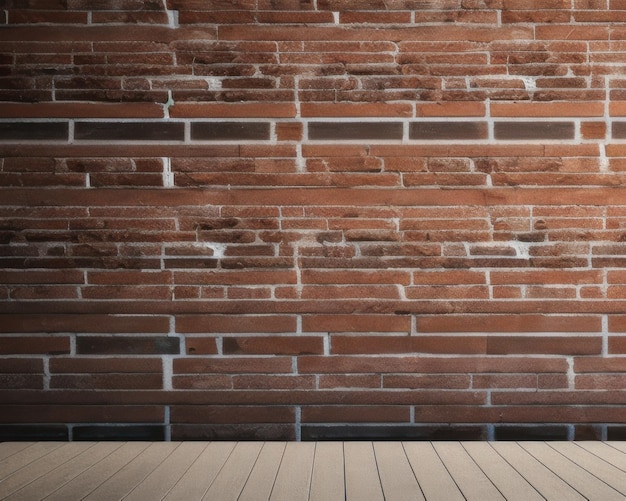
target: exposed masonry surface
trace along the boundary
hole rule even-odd
[[[626,1],[620,0],[167,0],[161,1],[7,0],[0,9],[0,439],[323,439],[334,438],[521,439],[622,439],[626,434],[626,45]]]

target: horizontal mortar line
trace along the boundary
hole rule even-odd
[[[567,199],[567,205],[622,206],[626,203],[626,187],[621,186],[597,187],[501,187],[454,188],[444,189],[440,188],[370,187],[365,188],[339,187],[334,188],[294,186],[256,188],[224,186],[224,187],[127,189],[121,188],[5,188],[1,189],[0,206],[69,206],[75,207],[96,206],[125,207],[148,206],[245,205],[266,205],[270,199],[274,206],[307,205],[331,206],[342,205],[375,206],[436,206],[465,205],[492,206],[529,205],[562,206]]]

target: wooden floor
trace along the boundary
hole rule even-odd
[[[9,442],[0,444],[0,499],[23,500],[158,500],[323,500],[443,500],[575,500],[589,499],[603,501],[626,500],[626,442],[305,442]]]

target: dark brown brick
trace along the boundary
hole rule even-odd
[[[495,122],[494,127],[495,139],[506,140],[557,140],[574,139],[575,131],[573,122]]]
[[[248,140],[266,140],[270,139],[270,124],[266,122],[192,122],[191,127],[191,140],[229,141],[233,140],[237,141]]]
[[[172,122],[77,122],[75,126],[74,136],[76,140],[101,141],[180,141],[184,140],[184,124]]]
[[[618,121],[614,121],[612,124],[612,135],[613,139],[626,139],[626,122]]]
[[[343,123],[331,122],[310,122],[308,128],[308,135],[310,140],[383,140],[402,139],[403,133],[403,127],[401,123],[395,122],[347,122]]]
[[[113,336],[109,337],[99,336],[79,336],[76,341],[76,347],[77,353],[82,355],[121,354],[147,355],[160,354],[180,354],[180,339],[172,337],[147,337]]]
[[[4,122],[0,124],[0,141],[7,141],[30,140],[43,140],[68,141],[68,122]]]
[[[410,124],[409,133],[409,138],[417,140],[471,140],[486,139],[488,132],[486,122],[449,122],[414,122]]]

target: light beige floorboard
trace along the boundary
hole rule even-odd
[[[344,447],[345,469],[346,501],[383,501],[384,499],[374,452],[373,444],[370,442],[345,442]]]
[[[46,501],[63,501],[84,499],[87,496],[112,476],[123,468],[134,459],[151,444],[148,442],[130,442],[128,443],[119,443],[120,447],[99,462],[83,472],[60,488],[51,493],[46,497]]]
[[[66,462],[79,455],[94,445],[93,443],[77,442],[69,442],[47,454],[29,463],[5,478],[0,483],[0,499],[7,497],[32,482],[35,481]]]
[[[286,442],[265,442],[240,496],[238,501],[267,501],[271,494],[274,485],[278,470],[281,464],[286,446]]]
[[[207,444],[204,450],[167,495],[165,499],[169,501],[190,501],[202,499],[234,450],[236,442],[212,442]]]
[[[310,494],[310,501],[343,501],[345,498],[344,463],[343,442],[317,442],[315,449],[315,453]]]
[[[527,452],[516,442],[493,442],[492,447],[511,465],[548,500],[563,501],[585,501],[584,497],[563,480],[542,464]]]
[[[480,468],[479,468],[459,442],[438,442],[433,444],[436,451],[446,466],[452,477],[463,494],[468,499],[483,499],[505,501],[502,495]]]
[[[406,454],[421,489],[428,501],[465,501],[464,497],[430,442],[404,442],[403,445]]]
[[[270,498],[271,501],[291,501],[308,500],[312,475],[315,447],[315,442],[289,442],[286,446],[283,457]]]
[[[571,461],[544,442],[527,442],[520,444],[523,448],[560,477],[589,500],[608,501],[624,501],[623,496],[618,492],[602,481]]]
[[[0,499],[27,501],[121,500],[230,501],[396,501],[447,501],[478,500],[536,501],[542,497],[551,501],[589,500],[596,501],[626,500],[626,442],[357,442],[116,442],[12,443],[0,444],[0,464],[5,476],[0,478]]]
[[[626,442],[608,442],[608,446],[609,445],[620,451],[624,453],[626,453]]]
[[[626,473],[582,448],[575,443],[571,442],[557,442],[555,443],[549,443],[548,445],[591,474],[610,485],[622,495],[626,498]]]
[[[51,471],[25,486],[5,499],[15,501],[34,501],[39,500],[43,497],[42,493],[47,493],[55,491],[92,466],[109,455],[122,445],[118,443],[113,443],[105,442],[96,444],[86,450],[82,453],[55,468]]]
[[[397,442],[374,442],[374,450],[380,478],[384,494],[385,501],[425,501],[424,497],[409,463],[401,443]]]
[[[89,501],[109,501],[115,499],[121,499],[140,483],[163,461],[171,454],[178,444],[169,442],[155,442],[144,450],[129,463],[97,488],[85,498]]]
[[[200,442],[185,442],[179,444],[177,448],[160,464],[138,485],[124,499],[130,501],[135,501],[158,500],[163,499],[201,453],[205,449],[206,445]]]
[[[0,461],[0,479],[2,479],[31,463],[45,456],[55,450],[60,448],[67,443],[55,442],[40,442],[22,450]]]
[[[575,443],[580,447],[609,463],[622,471],[626,472],[626,453],[614,448],[611,444],[602,442],[589,441]]]
[[[205,495],[203,499],[212,501],[213,500],[225,501],[236,500],[242,491],[260,452],[263,445],[263,442],[238,442],[228,459]]]
[[[497,488],[507,501],[539,501],[544,499],[530,483],[529,483],[494,450],[488,442],[466,442],[462,445],[467,452],[478,466]]]
[[[35,445],[35,442],[5,442],[0,444],[0,461],[1,461],[31,446]]]

